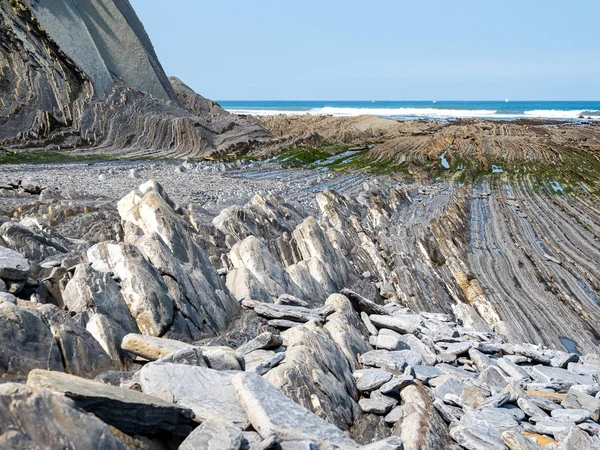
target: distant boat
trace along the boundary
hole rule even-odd
[[[506,97],[505,102],[508,103],[509,102],[508,97]]]
[[[435,100],[433,100],[433,103],[437,103],[437,101]]]

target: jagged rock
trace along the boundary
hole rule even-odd
[[[231,348],[222,346],[203,346],[201,348],[204,357],[209,367],[216,370],[244,370],[245,362],[243,356]]]
[[[263,243],[254,236],[250,236],[233,246],[229,256],[234,268],[227,274],[227,286],[236,297],[244,297],[268,303],[274,303],[276,299],[285,294],[289,294],[296,297],[304,297],[304,293],[292,280],[280,262],[276,260]]]
[[[507,447],[511,450],[539,450],[541,447],[525,436],[517,431],[510,430],[502,433],[502,438]]]
[[[197,421],[201,422],[211,420],[228,423],[244,430],[249,423],[248,419],[235,396],[232,386],[232,373],[219,371],[203,367],[173,364],[150,364],[143,367],[139,373],[137,381],[145,393],[166,399],[184,407],[190,408],[194,412]]]
[[[344,355],[339,345],[328,330],[317,326],[314,322],[286,330],[282,335],[286,349],[286,357],[284,361],[266,374],[266,379],[299,404],[343,429],[347,429],[359,413],[357,403],[358,395],[352,375],[352,367]]]
[[[307,308],[273,304],[259,304],[254,307],[255,313],[262,317],[275,320],[288,320],[303,323],[311,321],[323,322],[323,318],[314,311]]]
[[[549,416],[544,410],[540,408],[533,402],[526,398],[520,398],[516,401],[520,409],[526,414],[531,417],[535,417],[541,419]]]
[[[132,333],[140,333],[137,325],[133,319],[121,294],[118,284],[106,273],[96,271],[86,264],[82,264],[77,266],[73,277],[66,286],[62,295],[65,306],[72,312],[84,315],[86,320],[86,328],[98,342],[115,363],[124,362],[130,359],[129,355],[121,349],[121,343],[126,335]]]
[[[357,313],[352,307],[347,297],[337,294],[332,294],[325,302],[325,307],[332,306],[335,312],[327,317],[327,322],[324,326],[329,332],[332,338],[340,348],[352,370],[358,368],[356,356],[362,354],[370,349],[367,343],[368,332],[362,323]]]
[[[0,246],[0,278],[11,280],[24,280],[29,276],[30,270],[30,264],[20,253],[5,247]]]
[[[155,361],[156,364],[160,364],[164,363],[186,365],[205,367],[208,367],[208,363],[201,348],[193,346],[186,346],[167,355]]]
[[[352,303],[355,310],[363,312],[368,315],[389,315],[389,311],[384,307],[370,300],[365,298],[359,294],[347,288],[345,288],[340,291],[341,294],[346,296]]]
[[[403,419],[397,423],[394,430],[394,434],[399,434],[406,450],[415,450],[427,448],[443,448],[450,445],[451,443],[447,425],[434,407],[430,395],[422,385],[412,385],[403,389],[401,393],[402,403],[404,408]]]
[[[414,382],[414,377],[410,375],[404,375],[400,376],[394,376],[387,382],[382,385],[379,389],[379,391],[385,394],[391,393],[395,391],[399,391],[406,387]],[[419,365],[415,367],[420,367]]]
[[[363,414],[354,423],[351,431],[352,437],[358,444],[368,444],[391,436],[391,429],[387,426],[383,417],[372,414]]]
[[[558,409],[551,412],[551,417],[556,420],[561,421],[569,422],[573,422],[577,424],[583,422],[591,418],[591,412],[587,410],[583,409]]]
[[[259,375],[265,375],[268,371],[272,369],[278,365],[284,360],[286,356],[285,352],[280,352],[282,353],[277,353],[267,360],[265,360],[256,365],[255,370]]]
[[[519,424],[509,412],[498,408],[485,408],[475,411],[466,412],[460,423],[469,426],[482,425],[488,428],[498,429],[500,432],[517,428]]]
[[[288,294],[283,294],[279,296],[275,302],[276,304],[296,306],[307,307],[311,306],[307,302],[301,299]]]
[[[516,364],[505,358],[501,358],[497,360],[497,365],[508,375],[512,378],[518,380],[525,380],[530,379],[530,375],[522,368]]]
[[[562,441],[561,443],[564,449],[574,449],[589,450],[600,447],[600,441],[598,438],[594,439],[594,440],[583,431],[575,427],[568,434]]]
[[[92,263],[92,268],[104,272],[112,272],[119,277],[123,297],[140,331],[144,334],[150,336],[157,336],[165,333],[172,323],[174,312],[174,300],[169,294],[166,286],[159,273],[143,256],[136,246],[125,244],[109,243],[105,242],[92,247],[88,252],[88,258]]]
[[[0,306],[0,372],[4,373],[25,375],[33,369],[38,368],[60,371],[64,370],[62,362],[60,349],[49,327],[41,317],[26,308],[3,302]]]
[[[117,437],[107,425],[95,416],[87,414],[76,406],[75,402],[62,396],[52,394],[50,391],[36,387],[10,383],[0,384],[0,404],[3,408],[0,423],[0,448],[13,449],[46,448],[75,448],[83,450],[91,450],[101,448],[109,450],[124,450],[128,448],[122,440]]]
[[[205,421],[190,434],[179,447],[179,450],[239,450],[242,444],[242,431],[238,428],[228,424],[212,421]]]
[[[126,433],[137,434],[153,434],[164,431],[186,436],[191,430],[191,421],[195,416],[189,409],[166,402],[152,396],[143,394],[139,392],[112,386],[62,373],[35,369],[29,373],[27,384],[31,386],[45,388],[68,397],[73,400],[78,407],[97,416],[102,420]]]
[[[550,383],[555,382],[563,382],[575,384],[593,384],[595,381],[592,376],[576,374],[567,370],[559,368],[538,365],[531,368],[531,376],[538,381]]]
[[[0,303],[4,302],[14,304],[16,305],[17,301],[17,297],[16,297],[12,294],[5,292],[0,292]]]
[[[378,334],[377,336],[373,336],[369,339],[369,343],[376,349],[382,349],[391,351],[402,350],[410,350],[410,347],[398,337],[392,335],[386,334]]]
[[[363,311],[363,312],[360,313],[361,317],[361,319],[371,336],[377,336],[379,332],[378,331],[377,329],[371,321],[367,313]]]
[[[102,372],[115,368],[110,358],[101,346],[85,328],[79,323],[53,305],[44,305],[34,310],[47,324],[59,347],[65,371],[76,376],[91,378]]]
[[[339,446],[345,448],[355,448],[359,446],[346,437],[342,431],[296,403],[284,395],[268,382],[257,374],[246,373],[234,375],[232,382],[236,395],[254,427],[262,437],[277,435],[284,441],[307,440],[319,443]]]
[[[164,283],[168,287],[164,294],[172,297],[177,313],[173,321],[171,332],[175,335],[181,335],[193,338],[214,334],[224,330],[239,312],[239,305],[231,296],[199,243],[191,228],[176,211],[173,203],[169,198],[160,184],[154,181],[150,181],[140,186],[140,193],[133,192],[119,202],[119,212],[125,224],[126,232],[125,240],[138,245],[141,251],[159,274],[158,284]],[[155,303],[169,302],[160,298]],[[152,333],[141,331],[145,334],[156,335]],[[121,276],[122,281],[128,279]]]

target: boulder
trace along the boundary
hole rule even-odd
[[[564,408],[573,409],[582,409],[586,410],[591,414],[591,418],[596,422],[600,422],[600,398],[593,397],[585,393],[570,389],[568,393],[561,404]]]
[[[142,368],[138,374],[137,380],[144,393],[160,397],[192,410],[198,422],[213,420],[230,424],[242,429],[246,428],[249,422],[234,393],[232,386],[232,372],[223,372],[203,367],[174,364],[148,364]]]
[[[94,271],[89,264],[81,264],[76,266],[73,278],[69,281],[64,290],[62,296],[64,304],[70,311],[83,315],[86,320],[86,328],[98,342],[115,363],[125,363],[132,358],[128,353],[121,348],[121,343],[126,335],[132,333],[139,333],[138,326],[133,318],[121,293],[119,285],[105,272]]]
[[[50,330],[59,346],[65,371],[70,374],[82,377],[93,378],[99,373],[115,369],[112,360],[99,343],[80,323],[53,305],[48,304],[32,310],[37,314],[48,324]]]
[[[273,435],[278,435],[282,441],[293,441],[304,440],[313,441],[321,445],[336,445],[340,447],[349,449],[359,447],[352,440],[348,439],[342,431],[323,419],[317,416],[309,410],[299,405],[278,390],[266,380],[257,374],[253,373],[234,374],[232,382],[235,393],[254,428],[263,438]]]
[[[90,248],[87,253],[88,258],[92,263],[92,268],[101,271],[114,273],[120,280],[121,292],[130,312],[142,334],[150,336],[158,336],[167,332],[173,322],[174,312],[174,300],[171,296],[160,274],[148,261],[135,246],[128,244],[103,242]]]
[[[25,375],[35,368],[41,368],[58,371],[64,370],[59,346],[45,320],[28,308],[17,306],[11,303],[3,302],[0,306],[0,375],[5,373]]]
[[[24,258],[20,253],[0,245],[0,278],[10,280],[24,280],[28,278],[30,271],[30,265],[27,259]]]
[[[352,369],[341,348],[327,329],[310,322],[290,329],[282,333],[286,352],[286,359],[266,374],[266,379],[297,403],[328,420],[339,428],[348,429],[360,412],[357,403],[358,395],[352,375]]]
[[[146,359],[152,361],[165,357],[169,354],[187,347],[190,345],[183,342],[170,339],[142,335],[133,333],[127,335],[124,337],[121,345],[122,349],[136,355]]]
[[[194,415],[192,411],[186,408],[143,393],[109,385],[95,381],[85,379],[62,373],[35,369],[29,373],[27,381],[28,386],[43,388],[64,395],[73,400],[78,407],[96,416],[105,422],[128,434],[142,434],[149,435],[164,432],[185,436],[191,431]]]
[[[0,384],[0,448],[7,449],[74,448],[84,450],[94,450],[100,448],[108,450],[128,450],[126,444],[113,433],[110,427],[94,415],[88,414],[77,406],[74,401],[39,387],[10,383]]]
[[[424,386],[417,384],[404,388],[401,392],[402,403],[404,408],[403,415],[403,419],[396,424],[394,428],[394,434],[400,435],[404,446],[405,450],[416,450],[434,448],[444,448],[452,443],[448,432],[448,428],[442,417],[433,406],[433,402],[431,397]]]

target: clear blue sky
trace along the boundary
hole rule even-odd
[[[131,0],[152,40],[166,72],[179,77],[202,95],[219,100],[233,99],[398,100],[481,100],[510,98],[516,100],[600,100],[600,0],[471,0],[420,0],[416,1],[384,0],[359,1],[351,0],[217,0]]]

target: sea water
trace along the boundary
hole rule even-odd
[[[600,121],[600,101],[443,101],[304,101],[242,101],[228,100],[219,102],[225,109],[233,113],[259,115],[295,115],[309,113],[315,115],[330,115],[344,117],[350,117],[365,114],[398,119],[415,119],[419,118],[432,119],[477,118],[509,120],[526,118],[576,121],[585,120]]]

